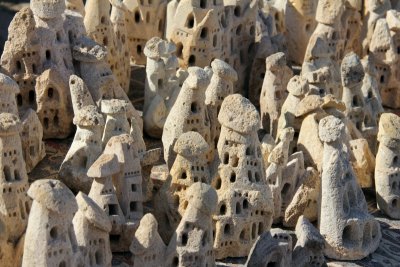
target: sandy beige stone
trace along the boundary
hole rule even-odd
[[[212,185],[217,190],[218,198],[217,210],[213,217],[215,224],[215,234],[214,249],[217,259],[228,257],[240,257],[248,254],[258,235],[270,229],[272,223],[273,203],[272,194],[266,182],[260,144],[257,134],[257,129],[259,128],[260,118],[256,109],[249,100],[238,94],[234,94],[224,98],[218,118],[222,128],[218,144],[218,160],[213,173]]]
[[[69,97],[68,84],[68,76],[74,72],[68,35],[64,29],[64,23],[66,18],[63,14],[65,10],[65,2],[61,1],[31,1],[29,8],[25,8],[17,13],[9,27],[9,37],[4,49],[1,61],[2,69],[16,80],[20,87],[20,92],[17,96],[20,111],[31,108],[37,111],[44,131],[44,138],[64,138],[70,134],[72,129],[72,115]]]
[[[79,265],[80,256],[72,222],[74,215],[78,208],[74,195],[64,184],[57,180],[51,180],[45,179],[34,182],[28,190],[28,194],[33,200],[26,232],[22,267],[35,266],[75,266]]]
[[[169,168],[171,168],[176,155],[173,149],[176,141],[180,135],[186,132],[191,131],[199,132],[208,144],[211,144],[210,133],[210,123],[207,110],[205,103],[205,95],[206,89],[209,83],[209,77],[203,69],[197,67],[193,67],[188,69],[189,75],[183,85],[174,105],[171,109],[165,123],[162,138],[164,150],[164,158]]]
[[[396,219],[400,219],[399,190],[400,181],[399,178],[399,156],[400,134],[399,136],[400,119],[397,115],[390,113],[384,113],[381,117],[379,125],[378,141],[380,142],[378,151],[376,156],[375,177],[375,184],[377,196],[377,203],[379,209],[392,218]]]
[[[127,16],[126,14],[128,35],[128,46],[131,58],[130,59],[131,63],[138,65],[142,65],[146,64],[146,58],[144,51],[147,41],[154,37],[162,38],[164,35],[164,31],[166,23],[166,16],[167,0],[147,0],[141,1],[125,0],[123,1],[129,10]]]
[[[167,248],[166,255],[166,261],[167,265],[178,266],[215,266],[215,263],[213,247],[213,236],[212,215],[216,209],[218,197],[216,191],[210,186],[201,182],[197,182],[190,186],[187,192],[188,197],[188,206]]]
[[[166,246],[160,236],[158,232],[158,225],[157,221],[151,213],[147,213],[149,214],[144,215],[140,222],[140,225],[136,231],[130,247],[130,250],[133,255],[134,266],[141,266],[156,267],[165,265],[165,260]]]
[[[1,168],[0,176],[1,180],[0,187],[0,205],[3,207],[0,213],[1,229],[2,237],[0,243],[0,248],[2,252],[2,259],[4,266],[9,267],[21,264],[24,242],[24,236],[28,221],[29,212],[30,212],[31,201],[26,194],[29,186],[28,181],[28,176],[26,172],[20,136],[19,135],[21,126],[18,117],[14,114],[4,112],[0,114],[0,149],[1,153],[0,170]]]
[[[251,250],[245,266],[265,266],[272,265],[282,267],[287,266],[291,266],[292,262],[292,239],[290,235],[283,230],[276,228],[264,233],[257,238],[257,240]]]
[[[344,132],[345,126],[341,120],[332,116],[328,116],[320,120],[319,127],[319,138],[324,142],[321,189],[321,200],[319,208],[319,221],[318,223],[320,232],[326,241],[325,255],[331,258],[352,260],[363,258],[375,251],[379,244],[381,237],[380,226],[373,216],[368,213],[367,205],[364,195],[356,181],[355,175],[351,166],[345,142]]]
[[[101,208],[90,198],[85,194],[80,191],[76,197],[76,201],[78,206],[78,210],[75,214],[72,222],[73,222],[74,231],[76,236],[77,244],[82,252],[83,250],[84,266],[93,267],[91,266],[107,267],[111,266],[112,253],[110,248],[109,233],[111,230],[111,223],[107,215],[102,208]]]
[[[274,137],[276,137],[279,118],[282,106],[287,96],[287,85],[293,74],[292,70],[286,65],[286,57],[284,53],[280,52],[269,56],[266,60],[266,71],[260,97],[260,109],[262,126],[266,131]]]

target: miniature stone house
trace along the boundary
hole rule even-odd
[[[297,265],[295,266],[326,266],[325,258],[323,253],[325,246],[325,240],[318,231],[305,217],[301,216],[298,220],[295,230],[297,241],[293,250],[293,261],[291,261]]]
[[[363,135],[365,139],[367,139],[371,151],[375,154],[377,150],[377,140],[376,140],[378,132],[378,123],[380,115],[384,112],[382,105],[382,101],[380,96],[378,84],[376,77],[376,70],[371,56],[366,56],[362,61],[365,73],[361,89],[364,99],[365,106],[364,107],[365,116],[364,121],[364,128]]]
[[[21,138],[23,155],[25,162],[26,170],[28,173],[44,158],[45,154],[44,142],[42,142],[43,130],[37,115],[32,109],[28,109],[21,112],[22,116],[22,125],[20,134]],[[19,116],[16,98],[16,95],[20,92],[17,84],[9,77],[1,73],[0,74],[0,112],[4,112],[13,114]]]
[[[291,0],[287,1],[285,9],[285,18],[287,45],[289,53],[289,61],[299,64],[303,64],[304,56],[308,42],[317,24],[315,17],[318,1],[314,0]]]
[[[262,125],[265,130],[274,137],[276,136],[279,116],[283,104],[287,96],[287,85],[293,74],[292,70],[286,66],[286,57],[284,53],[280,52],[269,56],[266,60],[266,64],[267,66],[260,98],[260,109]]]
[[[206,159],[206,155],[209,148],[203,137],[198,132],[188,132],[181,135],[175,143],[174,150],[177,155],[173,165],[170,171],[171,178],[170,190],[172,194],[172,201],[182,217],[188,205],[189,196],[186,191],[193,183],[200,182],[208,184],[210,183],[210,174]]]
[[[88,176],[94,178],[93,183],[88,196],[95,201],[107,214],[112,224],[112,228],[110,232],[110,244],[113,251],[120,247],[120,243],[125,239],[124,233],[126,220],[119,203],[113,183],[113,177],[120,172],[120,166],[117,157],[111,154],[102,154],[93,164],[88,171]]]
[[[207,74],[203,69],[197,67],[193,67],[188,69],[189,75],[182,87],[177,99],[168,116],[165,123],[162,138],[164,150],[164,158],[170,169],[175,159],[175,154],[173,150],[174,144],[181,134],[190,131],[199,132],[208,144],[210,144],[210,123],[205,102],[205,92],[209,82],[209,78]]]
[[[110,100],[101,100],[101,112],[106,115],[106,119],[102,138],[103,146],[105,146],[111,137],[130,132],[130,127],[129,122],[127,118],[127,112],[128,102],[124,100],[114,99]]]
[[[343,58],[341,68],[342,83],[343,87],[342,100],[346,107],[345,116],[351,120],[359,131],[363,132],[364,128],[363,126],[365,114],[364,111],[365,102],[364,104],[364,97],[361,90],[363,78],[364,78],[364,71],[363,67],[359,58],[354,52],[348,54]]]
[[[73,225],[76,238],[79,249],[84,251],[84,266],[93,267],[97,266],[102,267],[111,266],[111,259],[112,257],[109,240],[109,233],[111,229],[111,223],[106,213],[90,198],[85,194],[80,191],[76,197],[76,201],[78,205],[78,210],[73,219]]]
[[[271,229],[271,230],[260,235],[257,239],[249,254],[246,264],[246,266],[279,266],[277,267],[292,266],[292,237],[287,233],[279,228]]]
[[[166,246],[160,236],[158,232],[158,224],[156,219],[151,213],[147,213],[141,220],[138,228],[136,231],[130,247],[130,250],[133,255],[134,266],[141,266],[156,267],[161,266],[165,264],[165,260]]]
[[[45,117],[43,107],[48,103],[52,106],[52,98],[42,98],[40,95],[48,92],[47,88],[48,84],[43,84],[54,77],[49,77],[43,76],[43,72],[50,69],[53,72],[59,73],[61,77],[68,77],[73,71],[72,59],[68,37],[64,30],[63,25],[66,17],[62,16],[65,9],[65,3],[61,0],[51,1],[51,7],[49,7],[49,1],[31,1],[30,8],[23,9],[17,13],[10,26],[9,30],[11,38],[6,42],[1,61],[3,70],[14,78],[20,86],[21,91],[17,98],[17,102],[20,110],[24,110],[28,107],[38,111],[42,123],[44,127],[44,138],[62,138],[66,136],[70,133],[71,129],[70,125],[72,120],[71,112],[69,112],[68,91],[63,90],[68,86],[68,81],[59,79],[57,84],[54,84],[53,90],[61,90],[59,98],[62,114],[52,114],[52,118]],[[46,126],[46,121],[52,119],[57,115],[59,124],[58,131]],[[36,85],[35,79],[39,76],[43,77],[40,86]],[[50,127],[53,123],[52,121],[48,121]]]
[[[399,165],[400,167],[399,158],[399,154],[400,140],[399,131],[400,119],[397,115],[390,113],[384,113],[381,117],[379,125],[378,141],[380,142],[376,157],[375,178],[375,182],[378,208],[390,217],[396,219],[400,219],[400,190]]]
[[[377,21],[372,37],[369,49],[374,58],[382,101],[382,105],[392,108],[396,108],[400,107],[400,98],[397,88],[399,84],[399,78],[396,73],[397,69],[398,60],[399,35],[396,23],[398,23],[400,16],[398,12],[395,11],[387,13],[387,19],[382,18]]]
[[[2,233],[4,242],[1,243],[2,257],[3,264],[6,266],[13,266],[20,263],[22,259],[22,251],[19,246],[23,246],[24,234],[27,226],[31,202],[26,193],[29,187],[27,174],[25,168],[21,143],[19,134],[20,130],[20,122],[16,115],[8,113],[0,113],[0,181],[0,204],[2,207],[0,214],[0,219],[4,233]]]
[[[87,171],[100,155],[102,151],[102,142],[101,138],[104,124],[103,116],[97,111],[97,107],[92,105],[88,105],[75,112],[74,123],[77,127],[77,130],[71,146],[60,167],[59,174],[59,178],[72,190],[76,192],[81,191],[88,193],[92,183],[92,179],[87,176]]]
[[[323,157],[321,190],[321,200],[319,208],[319,219],[318,223],[320,232],[326,241],[325,255],[331,258],[353,260],[363,258],[375,251],[379,244],[381,237],[380,226],[373,216],[368,213],[367,206],[364,195],[356,181],[354,173],[351,166],[345,142],[344,129],[345,126],[341,120],[332,116],[327,116],[319,121],[319,138],[324,142]]]
[[[66,8],[68,10],[70,10],[74,12],[78,12],[83,18],[85,14],[84,4],[82,0],[65,0]]]
[[[72,113],[71,100],[69,96],[68,80],[65,80],[65,76],[56,70],[50,69],[43,72],[36,80],[36,87],[35,85],[37,108],[36,110],[44,130],[44,138],[48,138],[57,136],[57,138],[64,138],[68,136],[72,129],[72,124],[69,118]]]
[[[269,230],[272,223],[273,201],[270,190],[265,180],[265,172],[261,150],[256,131],[259,126],[260,120],[258,112],[249,100],[238,94],[234,94],[224,98],[218,118],[222,126],[218,146],[219,165],[213,174],[212,186],[216,189],[218,196],[217,210],[213,217],[215,228],[215,234],[214,249],[217,259],[228,257],[239,257],[247,255],[258,235]]]
[[[140,158],[136,146],[136,141],[129,134],[123,134],[121,135],[112,137],[108,142],[103,153],[116,156],[120,166],[120,170],[119,173],[113,176],[113,183],[116,191],[117,197],[123,213],[127,221],[139,221],[143,215],[142,179]]]
[[[130,60],[132,64],[142,65],[146,63],[146,58],[144,53],[144,49],[147,42],[149,40],[153,37],[163,37],[166,23],[166,11],[167,1],[163,0],[147,0],[137,1],[125,0],[126,4],[130,11],[127,17],[128,42],[131,56]],[[131,8],[130,3],[134,3]]]
[[[217,195],[214,189],[210,186],[200,182],[196,182],[188,190],[189,202],[188,206],[167,248],[166,255],[166,259],[167,265],[174,266],[215,266],[215,263],[213,247],[213,238],[212,215],[216,208],[217,202]]]
[[[205,103],[207,107],[211,127],[210,128],[210,138],[213,145],[212,150],[216,149],[219,138],[221,126],[218,120],[218,116],[223,100],[229,95],[233,93],[234,88],[234,84],[237,80],[237,73],[233,68],[223,61],[216,58],[211,64],[213,74],[211,78],[210,83],[207,88],[206,92],[206,96]]]
[[[34,182],[28,190],[28,194],[33,200],[33,202],[29,218],[28,226],[26,231],[24,251],[22,267],[34,266],[77,266],[80,254],[78,250],[72,223],[73,216],[78,209],[73,193],[63,184],[59,181],[45,179]]]
[[[349,54],[347,53],[353,52],[359,55],[363,54],[362,53],[361,31],[362,29],[362,1],[345,1],[344,6],[345,4],[345,9],[341,19],[343,24],[344,32],[343,30],[344,40],[344,52],[343,50],[344,55]]]

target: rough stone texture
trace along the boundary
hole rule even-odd
[[[367,56],[362,59],[362,63],[364,68],[364,73],[365,73],[361,89],[364,99],[364,110],[365,116],[363,128],[363,136],[367,140],[372,153],[376,154],[377,149],[377,145],[378,123],[380,115],[384,112],[382,105],[382,100],[379,92],[379,88],[377,78],[377,74],[375,66],[374,61],[371,56]]]
[[[292,262],[292,239],[290,235],[284,231],[278,228],[276,228],[264,233],[259,236],[256,241],[250,252],[245,266],[249,267],[254,266],[279,266],[277,267],[291,266]]]
[[[349,145],[351,152],[352,159],[351,160],[352,166],[356,176],[358,184],[363,188],[370,188],[373,186],[374,176],[375,162],[375,157],[371,151],[368,144],[367,140],[362,138],[357,139],[349,140]]]
[[[209,82],[209,77],[203,69],[196,67],[188,68],[189,76],[185,81],[177,98],[175,103],[168,116],[165,123],[162,138],[164,153],[164,158],[169,168],[171,168],[176,156],[175,152],[173,150],[176,141],[182,133],[193,131],[200,133],[207,143],[211,144],[210,133],[210,123],[207,110],[205,103],[205,92]]]
[[[236,72],[233,68],[223,61],[216,58],[211,64],[212,70],[212,74],[211,78],[210,83],[207,88],[205,95],[205,103],[207,107],[208,114],[210,121],[210,140],[211,144],[210,146],[212,157],[214,157],[214,153],[217,148],[218,141],[220,136],[221,126],[218,120],[218,116],[223,102],[228,95],[232,94],[234,89],[234,85],[238,77]]]
[[[0,240],[0,248],[2,252],[2,259],[4,266],[9,267],[21,264],[24,242],[24,236],[27,225],[31,202],[26,193],[29,187],[28,180],[28,176],[26,172],[21,142],[19,134],[21,125],[17,116],[13,114],[4,112],[0,114],[0,169],[2,170],[0,173],[0,205],[2,208],[0,214],[1,228],[2,236]]]
[[[81,259],[81,255],[78,249],[77,243],[72,222],[75,212],[79,209],[73,194],[62,182],[55,180],[45,179],[34,182],[28,190],[28,194],[33,200],[26,232],[22,267],[35,266],[47,266],[51,267],[64,266],[78,266]]]
[[[217,259],[228,257],[241,257],[247,255],[258,235],[270,229],[272,223],[273,201],[270,190],[265,181],[265,172],[260,145],[256,131],[259,127],[260,121],[259,114],[249,100],[238,94],[227,96],[222,104],[218,118],[222,127],[218,145],[218,159],[215,163],[212,185],[217,190],[218,196],[217,213],[213,216],[215,224],[215,234],[214,249]]]
[[[181,267],[188,266],[215,266],[213,246],[213,237],[212,214],[216,211],[218,197],[216,191],[210,186],[200,182],[196,182],[187,190],[188,200],[188,206],[167,248],[166,255],[166,263],[170,266],[177,266]]]
[[[320,187],[321,183],[319,175],[317,171],[313,167],[308,167],[305,172],[303,182],[296,191],[291,201],[288,205],[285,211],[283,219],[283,225],[287,227],[295,227],[296,223],[301,215],[307,219],[312,222],[316,221],[318,218],[318,199],[320,195]]]
[[[399,79],[396,74],[398,67],[397,67],[399,59],[397,52],[397,48],[399,44],[399,29],[394,24],[400,20],[400,13],[395,10],[388,12],[386,19],[382,18],[377,21],[372,37],[371,43],[369,49],[375,60],[375,65],[379,82],[379,87],[383,105],[392,108],[400,108],[400,96],[397,89],[399,85]]]
[[[157,37],[153,37],[146,44],[144,52],[147,58],[146,71],[145,96],[143,111],[144,123],[144,128],[147,134],[156,138],[161,138],[164,124],[167,117],[181,89],[183,81],[187,76],[187,72],[178,68],[178,60],[175,55],[176,47],[173,43],[165,41]]]
[[[109,233],[111,230],[111,223],[106,213],[90,198],[85,194],[80,191],[76,197],[76,201],[78,205],[78,211],[76,212],[72,222],[73,222],[74,231],[76,235],[77,244],[79,248],[83,253],[84,263],[82,266],[95,267],[107,267],[111,266],[112,253],[110,248]]]
[[[66,138],[72,131],[72,115],[68,89],[68,78],[73,72],[72,58],[68,36],[63,27],[66,18],[63,14],[65,9],[65,1],[31,1],[30,8],[25,8],[17,13],[9,27],[9,37],[6,43],[1,60],[2,70],[13,78],[20,86],[20,92],[17,97],[19,109],[22,113],[27,107],[36,110],[42,124],[45,138]]]
[[[286,88],[289,81],[293,74],[292,70],[286,65],[286,57],[284,53],[280,52],[269,56],[266,60],[266,71],[262,88],[260,98],[260,109],[262,126],[266,131],[274,137],[276,138],[278,122],[282,106],[287,96],[287,92]]]
[[[331,258],[353,260],[363,258],[375,251],[379,244],[381,237],[380,225],[368,212],[364,195],[356,181],[355,175],[350,164],[348,153],[348,149],[345,143],[344,131],[345,125],[341,120],[332,116],[327,116],[320,121],[319,126],[319,137],[324,144],[323,153],[321,192],[321,200],[319,208],[319,228],[320,232],[326,241],[325,255]]]
[[[88,0],[85,5],[85,13],[84,22],[87,34],[97,42],[107,47],[107,60],[110,67],[124,91],[127,92],[129,88],[130,74],[130,68],[129,61],[124,59],[130,58],[130,55],[128,45],[128,37],[126,19],[127,8],[124,3],[120,1],[98,0]]]
[[[167,10],[167,15],[166,38],[174,42],[177,46],[177,54],[180,66],[184,68],[191,66],[195,66],[204,67],[209,66],[213,59],[218,58],[223,60],[230,65],[237,71],[239,78],[236,84],[235,92],[242,90],[247,77],[250,73],[252,60],[256,52],[255,46],[256,38],[256,23],[258,6],[258,2],[249,0],[243,1],[224,1],[218,0],[214,2],[205,0],[197,1],[186,0],[182,1],[175,0],[168,3]]]
[[[72,75],[70,79],[71,96],[75,115],[73,121],[77,128],[74,139],[69,150],[60,167],[59,174],[59,179],[63,181],[69,188],[75,192],[83,191],[88,194],[93,180],[86,175],[89,168],[101,154],[102,150],[102,135],[104,124],[104,120],[102,114],[99,113],[89,92],[83,81],[79,77]]]
[[[298,220],[296,226],[296,233],[297,241],[293,250],[293,263],[297,266],[303,267],[308,266],[327,266],[324,255],[325,240],[318,231],[305,217],[301,216]]]
[[[130,246],[130,250],[133,255],[133,260],[134,266],[141,266],[156,267],[165,265],[165,260],[166,246],[160,236],[158,232],[158,225],[157,221],[154,216],[150,212],[141,218],[140,224],[136,231]]]
[[[375,182],[377,203],[379,209],[392,218],[396,219],[400,219],[400,193],[399,195],[400,182],[399,178],[400,170],[399,152],[400,146],[400,117],[391,113],[384,113],[381,117],[379,125],[378,141],[380,142],[376,158],[375,175]]]
[[[146,57],[143,51],[148,40],[154,37],[163,37],[166,23],[166,10],[168,1],[164,0],[147,0],[141,1],[125,0],[123,1],[129,10],[128,14],[126,14],[128,35],[128,45],[131,58],[130,59],[131,63],[138,65],[144,65],[146,62]]]
[[[45,148],[42,140],[43,134],[42,126],[37,115],[30,107],[27,111],[21,112],[22,118],[21,117],[22,125],[20,130],[20,134],[22,146],[22,150],[26,168],[28,174],[45,156]],[[0,113],[10,113],[19,116],[17,99],[20,102],[20,95],[16,99],[16,95],[20,93],[19,86],[13,79],[6,75],[0,73]]]
[[[285,19],[286,33],[287,43],[289,54],[289,60],[299,65],[301,65],[304,59],[304,55],[307,47],[308,42],[317,24],[315,17],[318,1],[316,0],[290,0],[286,2]]]

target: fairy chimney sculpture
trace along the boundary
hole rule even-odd
[[[77,127],[77,129],[72,144],[63,161],[58,174],[60,180],[64,182],[72,191],[77,192],[81,191],[87,193],[89,192],[93,180],[87,176],[87,172],[90,167],[100,155],[103,149],[102,142],[102,136],[104,124],[103,116],[99,112],[85,84],[79,77],[72,75],[70,78],[70,84],[73,108],[75,116],[73,122]]]
[[[112,228],[110,232],[110,243],[112,251],[120,251],[121,243],[125,241],[126,220],[118,200],[114,185],[112,180],[115,175],[119,173],[120,169],[119,163],[117,157],[111,154],[102,154],[93,164],[88,171],[88,176],[94,179],[88,196],[96,202],[98,206],[104,210],[108,216],[112,224]]]
[[[400,136],[399,132],[400,126],[400,117],[391,113],[383,113],[379,123],[378,141],[380,142],[376,157],[375,178],[376,196],[378,208],[390,217],[396,219],[400,219],[400,182],[399,178],[400,170],[399,172],[400,162],[399,158]]]
[[[221,127],[221,132],[217,147],[218,151],[219,164],[213,175],[212,185],[216,189],[218,196],[218,203],[216,212],[213,217],[215,225],[215,234],[214,249],[217,259],[228,257],[241,257],[247,255],[258,235],[270,229],[272,223],[273,203],[271,192],[265,180],[265,172],[260,145],[257,134],[260,122],[260,118],[256,109],[249,100],[238,94],[234,94],[225,98],[218,117]]]
[[[111,137],[130,132],[130,127],[127,115],[128,101],[116,99],[109,100],[101,100],[101,112],[106,115],[106,119],[102,139],[104,148]]]
[[[195,265],[200,266],[215,266],[215,261],[213,247],[213,236],[212,215],[216,209],[217,201],[217,195],[214,189],[210,186],[200,182],[195,183],[188,189],[187,194],[189,198],[188,206],[167,248],[166,255],[166,259],[167,265],[178,266],[191,266]]]
[[[266,131],[274,137],[276,136],[279,116],[283,104],[287,96],[287,85],[293,74],[292,70],[286,65],[286,57],[284,53],[280,52],[269,56],[266,60],[266,71],[260,97],[260,109],[262,126]]]
[[[26,232],[22,267],[35,266],[77,266],[79,262],[80,256],[72,223],[73,218],[78,208],[74,195],[64,184],[57,180],[51,180],[45,179],[34,182],[28,190],[28,194],[33,200]]]
[[[285,9],[285,19],[286,31],[287,45],[289,53],[289,60],[297,64],[302,64],[309,39],[311,36],[317,24],[315,17],[318,1],[314,0],[291,0],[287,1]]]
[[[342,100],[346,107],[345,115],[349,120],[353,122],[356,127],[360,132],[364,132],[364,126],[363,128],[365,114],[364,111],[364,105],[365,107],[364,98],[361,89],[364,76],[364,71],[363,67],[359,58],[355,53],[351,52],[344,57],[342,61],[341,68],[342,83],[343,87],[342,96]]]
[[[165,245],[158,232],[158,223],[154,216],[150,213],[147,213],[140,221],[140,225],[136,231],[130,247],[130,250],[133,255],[133,260],[134,266],[141,266],[156,267],[161,266],[165,264],[165,255],[167,246]]]
[[[203,69],[196,67],[188,68],[189,75],[182,87],[177,99],[168,116],[165,123],[162,138],[164,150],[164,158],[169,168],[171,168],[176,156],[175,152],[173,150],[176,141],[182,133],[193,131],[200,133],[207,143],[210,144],[210,124],[205,103],[205,95],[206,89],[209,83],[209,77]]]
[[[9,27],[9,38],[5,45],[1,61],[3,71],[12,77],[20,85],[20,92],[17,96],[19,111],[29,108],[35,109],[43,126],[44,138],[65,138],[72,132],[72,117],[71,106],[68,88],[68,78],[74,71],[70,46],[68,35],[64,29],[65,16],[63,16],[65,9],[65,0],[49,1],[41,1],[31,0],[29,8],[24,8],[17,13]]]
[[[84,266],[91,267],[107,267],[111,266],[112,253],[110,248],[109,233],[111,229],[111,223],[107,215],[102,208],[101,208],[90,198],[86,194],[79,192],[76,198],[78,209],[73,219],[73,225],[77,243],[80,250],[84,252],[83,259],[84,257]]]
[[[4,112],[13,114],[17,116],[22,115],[20,119],[22,126],[20,130],[20,134],[21,138],[23,155],[27,172],[29,173],[45,156],[45,151],[44,142],[42,141],[43,133],[43,128],[35,111],[29,108],[19,113],[18,108],[18,104],[21,98],[19,87],[17,83],[8,76],[0,73],[0,113]]]
[[[168,0],[147,0],[141,1],[123,0],[129,10],[126,16],[128,33],[127,38],[130,57],[130,62],[137,65],[144,65],[146,62],[146,58],[144,51],[146,44],[151,38],[156,37],[162,38],[164,35],[164,31],[166,23],[166,9]]]
[[[146,133],[153,137],[158,138],[162,137],[162,132],[165,121],[179,93],[181,85],[179,75],[177,58],[174,54],[176,47],[173,43],[165,41],[157,37],[154,37],[148,41],[144,49],[144,53],[147,57],[145,90],[145,98],[143,110],[144,124]]]
[[[400,79],[397,77],[396,72],[398,68],[399,57],[397,53],[397,48],[399,45],[398,36],[399,34],[398,25],[400,18],[399,12],[394,11],[387,13],[386,19],[382,18],[377,21],[372,37],[369,49],[374,58],[382,101],[383,106],[394,108],[400,108],[400,95],[397,89],[399,85]]]
[[[0,213],[0,218],[2,229],[2,241],[0,241],[0,246],[2,253],[2,259],[4,266],[15,266],[15,264],[21,264],[23,248],[23,243],[25,231],[27,226],[31,203],[30,199],[26,195],[29,186],[28,181],[28,176],[25,169],[25,165],[19,132],[20,132],[20,122],[17,116],[12,113],[0,113],[0,166],[1,190],[0,205],[3,207]]]
[[[319,208],[319,220],[318,222],[320,233],[326,240],[325,255],[330,258],[346,260],[351,260],[362,259],[377,249],[381,238],[380,226],[376,219],[368,213],[366,200],[362,191],[358,184],[349,160],[348,149],[345,143],[344,136],[344,125],[341,120],[333,116],[328,116],[320,120],[319,127],[319,137],[324,144],[323,153],[322,178],[321,187],[321,200]]]
[[[212,69],[213,73],[206,91],[205,105],[206,104],[210,121],[210,139],[213,146],[211,150],[217,149],[217,144],[220,136],[221,126],[218,120],[219,112],[224,99],[229,95],[233,93],[234,89],[234,84],[237,80],[237,73],[230,65],[223,61],[216,58],[211,64]]]

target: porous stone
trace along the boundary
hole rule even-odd
[[[77,245],[72,220],[78,208],[74,195],[62,182],[56,180],[43,179],[34,182],[28,190],[28,194],[33,200],[26,232],[22,267],[35,266],[50,266],[55,267],[60,266],[76,266],[80,263],[81,255]]]
[[[190,186],[187,192],[188,198],[188,206],[167,248],[166,255],[166,261],[167,265],[177,266],[181,267],[186,266],[215,266],[215,263],[213,247],[213,236],[212,215],[216,209],[218,197],[216,191],[210,186],[201,182],[197,182]]]
[[[76,237],[77,244],[80,250],[83,251],[84,266],[92,267],[96,266],[103,267],[107,267],[111,266],[112,253],[110,248],[109,233],[112,227],[109,218],[102,208],[101,208],[90,198],[85,194],[80,191],[76,197],[76,201],[78,206],[78,210],[75,214],[73,220],[73,226]]]
[[[156,267],[165,265],[165,260],[166,246],[160,236],[158,232],[158,223],[154,216],[150,212],[149,214],[144,215],[140,222],[140,224],[134,235],[132,242],[130,246],[130,250],[133,255],[134,266],[141,266]]]
[[[292,262],[292,239],[290,235],[283,230],[276,228],[271,230],[260,235],[257,239],[252,248],[250,252],[245,266],[265,266],[272,265],[282,267],[287,266],[291,266]]]
[[[325,255],[332,259],[352,260],[364,258],[377,249],[381,238],[380,224],[368,213],[367,206],[364,195],[356,181],[355,175],[350,163],[347,147],[345,143],[344,134],[345,125],[341,120],[333,116],[327,116],[319,121],[319,137],[324,144],[323,153],[321,192],[321,200],[319,208],[319,228],[321,235],[326,239]]]
[[[218,151],[218,157],[213,170],[213,178],[212,185],[217,190],[218,198],[217,210],[213,217],[215,224],[215,234],[214,249],[217,259],[228,257],[241,257],[247,255],[257,236],[270,229],[272,223],[273,203],[271,192],[265,180],[265,172],[260,144],[257,134],[260,122],[260,118],[256,109],[249,100],[238,94],[234,94],[226,97],[222,104],[218,118],[221,125],[221,132],[217,147]]]
[[[293,250],[293,256],[292,261],[298,266],[327,266],[325,258],[323,253],[325,245],[325,240],[318,231],[305,217],[301,216],[297,222],[295,231],[296,235],[297,241]]]
[[[400,197],[399,191],[400,183],[399,177],[400,169],[399,153],[400,141],[400,118],[396,115],[392,113],[383,113],[379,123],[379,131],[378,136],[379,146],[378,151],[376,156],[375,177],[376,197],[378,208],[393,219],[400,219],[400,203],[399,205]]]
[[[260,109],[262,125],[265,130],[274,137],[276,137],[279,117],[281,113],[282,106],[287,96],[287,85],[293,74],[292,70],[286,65],[286,57],[284,53],[280,52],[269,56],[266,60],[266,71],[260,97]]]

